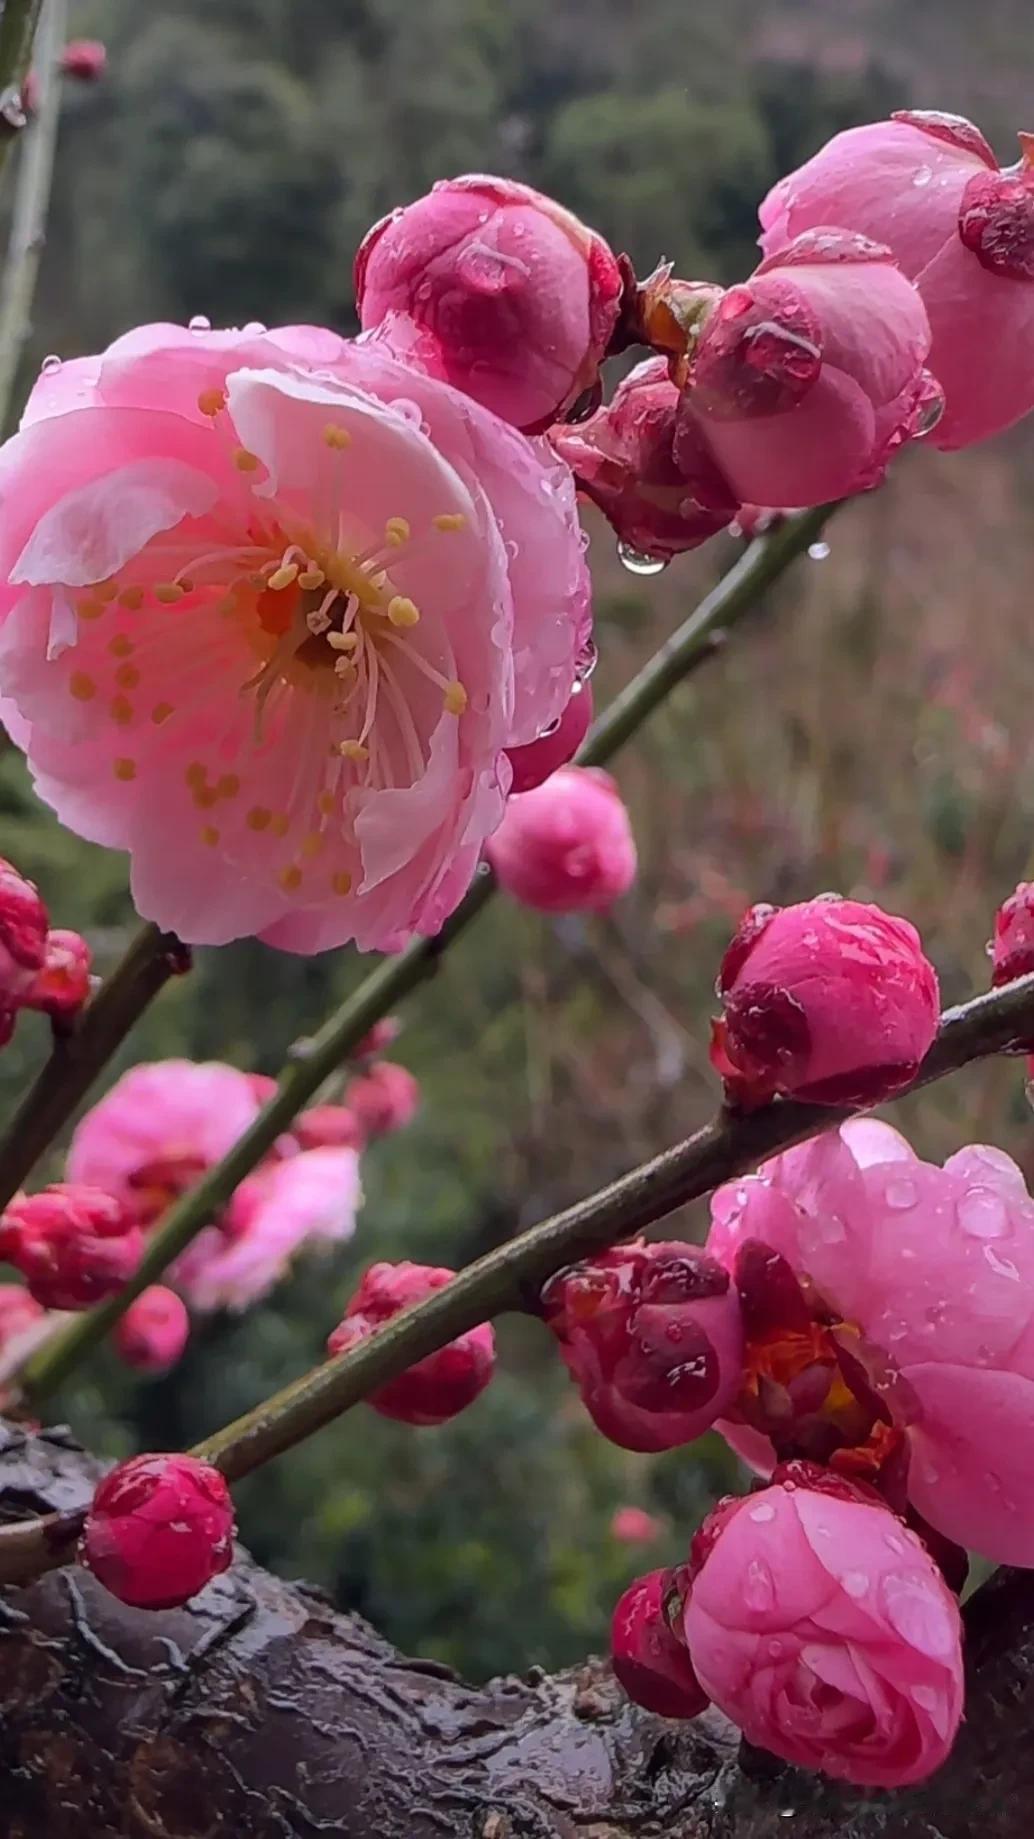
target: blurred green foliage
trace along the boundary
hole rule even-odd
[[[242,1409],[316,1359],[363,1262],[388,1255],[458,1263],[651,1154],[705,1119],[715,1100],[705,1050],[715,963],[747,900],[796,898],[829,886],[877,897],[921,924],[953,1000],[983,978],[981,951],[995,903],[1027,865],[1034,806],[1027,627],[1029,520],[1009,451],[948,462],[926,455],[833,528],[831,560],[800,567],[758,624],[671,701],[618,767],[642,853],[639,886],[608,920],[545,922],[497,903],[411,1006],[398,1054],[421,1076],[426,1104],[412,1129],[365,1158],[366,1202],[356,1243],[327,1264],[304,1265],[265,1310],[205,1327],[175,1375],[138,1385],[105,1356],[67,1390],[59,1409],[103,1452],[185,1444]],[[752,265],[755,205],[769,183],[839,127],[909,101],[964,103],[973,74],[959,56],[938,82],[932,56],[952,40],[943,7],[848,6],[661,0],[350,0],[80,0],[74,28],[106,38],[111,66],[102,85],[69,89],[32,357],[91,349],[146,316],[351,321],[351,251],[371,220],[450,171],[498,169],[549,187],[646,266],[668,255],[685,274],[733,279]],[[564,1663],[603,1643],[610,1606],[632,1573],[678,1557],[705,1504],[732,1476],[718,1440],[660,1459],[628,1456],[595,1436],[535,1324],[506,1323],[500,1380],[465,1418],[439,1432],[409,1432],[360,1409],[240,1489],[244,1534],[262,1560],[320,1583],[404,1645],[482,1674],[515,1665]],[[352,953],[298,961],[252,943],[206,953],[143,1022],[119,1062],[186,1052],[270,1071],[364,971]],[[133,928],[123,859],[68,837],[36,802],[12,750],[0,762],[0,848],[40,882],[57,921],[85,929],[106,971]],[[621,574],[600,532],[594,541],[601,700],[620,685],[736,550],[726,537],[648,586]],[[904,1112],[919,1148],[936,1155],[983,1134],[1028,1160],[1022,1081],[1006,1064],[913,1100]],[[29,1017],[0,1061],[0,1102],[13,1103],[46,1049],[43,1026]],[[656,1546],[629,1552],[608,1530],[617,1506],[646,1506],[664,1523]],[[981,20],[999,32],[1014,0],[989,0]],[[993,613],[972,645],[973,600]],[[703,1229],[700,1208],[668,1231]]]

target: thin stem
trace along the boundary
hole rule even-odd
[[[753,1169],[760,1161],[845,1120],[856,1108],[836,1109],[784,1099],[754,1113],[723,1112],[695,1135],[596,1193],[498,1247],[462,1271],[450,1285],[398,1317],[366,1341],[317,1367],[200,1445],[193,1452],[218,1466],[230,1481],[238,1479],[300,1441],[452,1339],[500,1313],[527,1305],[550,1276],[577,1260],[635,1234],[721,1184]],[[1010,1048],[1034,1028],[1034,974],[944,1013],[936,1039],[910,1091],[947,1075],[971,1061]]]
[[[93,1311],[80,1316],[27,1362],[24,1374],[25,1394],[34,1406],[50,1394],[107,1335],[136,1296],[157,1279],[229,1201],[238,1184],[256,1167],[291,1121],[375,1023],[436,971],[439,960],[493,896],[494,876],[482,866],[462,903],[433,939],[419,939],[375,969],[316,1035],[299,1047],[281,1075],[277,1092],[226,1156],[171,1208],[150,1240],[140,1267],[122,1291]],[[750,546],[742,558],[641,671],[593,729],[578,759],[587,764],[607,761],[680,681],[712,654],[719,639],[754,605],[759,597],[814,540],[833,507],[827,507],[793,518]]]
[[[43,0],[4,0],[0,21],[0,171],[3,166],[11,142],[25,127],[25,119],[21,98],[21,87],[31,59],[32,49]]]
[[[155,995],[172,976],[186,970],[190,961],[179,941],[150,924],[141,930],[117,967],[88,1004],[73,1034],[56,1037],[50,1057],[11,1119],[0,1141],[0,1210],[4,1208],[85,1095],[96,1078]]]
[[[22,148],[7,257],[0,288],[0,429],[6,432],[18,367],[32,327],[32,310],[49,209],[63,87],[59,64],[67,33],[67,0],[45,0],[40,24],[37,61],[39,103],[35,121],[28,130]]]

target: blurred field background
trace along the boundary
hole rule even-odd
[[[360,1266],[381,1255],[460,1263],[683,1135],[710,1115],[716,1095],[706,1056],[713,976],[728,934],[748,901],[797,899],[828,888],[877,899],[919,924],[951,1002],[987,984],[985,945],[997,901],[1033,866],[1032,432],[1023,431],[967,456],[908,455],[888,487],[834,521],[827,558],[806,562],[622,756],[616,773],[634,814],[642,870],[637,888],[606,921],[544,920],[497,903],[410,1006],[397,1053],[421,1078],[425,1103],[416,1124],[365,1157],[366,1203],[355,1243],[332,1265],[306,1265],[265,1310],[200,1331],[179,1372],[139,1385],[104,1358],[59,1401],[78,1431],[106,1453],[188,1443],[315,1359]],[[754,210],[768,185],[838,128],[910,104],[971,112],[1007,161],[1034,79],[1029,0],[695,0],[220,0],[79,0],[72,30],[106,39],[110,72],[98,87],[67,87],[54,211],[26,385],[45,353],[90,350],[141,319],[208,313],[214,323],[302,318],[351,328],[350,255],[369,221],[441,176],[471,168],[512,173],[553,190],[645,266],[666,254],[683,274],[734,279],[753,266]],[[273,1568],[320,1583],[403,1645],[476,1673],[570,1661],[603,1642],[610,1606],[628,1576],[674,1557],[731,1468],[718,1443],[659,1459],[627,1456],[595,1436],[534,1324],[506,1323],[502,1376],[475,1409],[447,1431],[412,1433],[359,1410],[242,1489],[243,1536]],[[196,973],[165,995],[122,1061],[187,1052],[270,1071],[365,969],[349,952],[305,962],[247,944],[200,956]],[[58,923],[82,926],[106,969],[132,932],[123,861],[68,838],[33,800],[19,758],[0,759],[0,848],[40,882]],[[606,530],[593,526],[600,700],[617,688],[739,551],[728,535],[651,581],[623,573]],[[938,1158],[969,1139],[998,1142],[1034,1176],[1034,1132],[1019,1062],[972,1070],[896,1110],[921,1152]],[[26,1019],[0,1062],[0,1101],[11,1104],[46,1048],[44,1030]],[[610,1532],[615,1508],[644,1506],[662,1522],[654,1544],[630,1550]],[[698,1234],[700,1212],[664,1229]]]

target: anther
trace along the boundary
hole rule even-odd
[[[301,869],[295,865],[291,865],[280,872],[277,878],[281,887],[288,892],[294,892],[301,886],[303,877]]]
[[[77,700],[84,702],[91,700],[96,694],[97,686],[94,680],[86,673],[82,671],[74,671],[71,676],[69,682],[70,694]]]
[[[358,634],[353,631],[344,633],[336,631],[327,631],[327,642],[331,649],[343,653],[352,652],[358,648],[360,641]]]
[[[233,463],[236,469],[244,473],[250,473],[258,470],[261,463],[257,455],[243,447],[237,447],[233,454]]]
[[[401,547],[410,540],[411,532],[411,527],[407,519],[401,516],[392,516],[387,519],[385,526],[385,539],[392,547]]]
[[[390,622],[394,627],[409,628],[415,626],[420,620],[419,610],[413,600],[404,596],[395,596],[388,602],[387,613]]]
[[[298,584],[304,591],[313,591],[324,584],[326,577],[323,570],[317,567],[308,567],[298,575]]]
[[[128,782],[134,780],[136,776],[136,764],[132,759],[125,757],[119,757],[114,760],[114,774],[117,779],[123,782]]]
[[[226,392],[220,388],[207,388],[200,392],[197,399],[197,407],[203,415],[213,418],[219,415],[226,406],[227,400]]]
[[[344,450],[350,447],[352,443],[352,438],[348,430],[338,424],[332,422],[326,424],[323,430],[323,440],[330,449]]]
[[[155,599],[162,604],[174,604],[184,597],[184,590],[178,583],[170,582],[158,585],[154,590]]]
[[[457,532],[462,530],[466,527],[467,521],[466,516],[461,513],[443,513],[433,517],[432,522],[435,529],[442,533]]]
[[[454,680],[445,686],[443,704],[446,712],[455,716],[460,716],[465,712],[468,702],[467,692],[463,684],[458,680]]]
[[[346,896],[351,892],[352,884],[352,878],[350,874],[344,871],[339,871],[332,876],[332,887],[334,892],[342,896]]]
[[[270,590],[277,592],[284,590],[296,581],[300,570],[295,562],[278,567],[269,577],[267,585]]]
[[[139,586],[133,586],[122,591],[118,597],[118,604],[129,611],[137,611],[142,607],[145,597],[145,590]]]
[[[369,759],[369,749],[363,744],[356,740],[347,740],[338,743],[338,753],[343,758],[355,762],[364,762]]]
[[[209,847],[213,847],[217,846],[220,840],[220,833],[218,829],[211,825],[204,825],[199,832],[202,843]]]

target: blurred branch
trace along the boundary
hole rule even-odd
[[[10,420],[11,402],[20,362],[31,329],[33,304],[41,256],[45,242],[63,87],[59,63],[67,33],[67,0],[45,0],[40,21],[35,70],[40,94],[35,119],[28,129],[21,150],[9,244],[0,289],[0,433],[6,432]]]
[[[5,1206],[74,1111],[108,1060],[112,1057],[152,999],[173,975],[183,973],[190,961],[176,938],[149,924],[142,929],[121,961],[89,1003],[72,1034],[56,1036],[50,1057],[9,1122],[0,1142],[0,1211]]]
[[[433,939],[415,939],[403,952],[382,962],[311,1039],[296,1044],[280,1077],[278,1090],[230,1152],[169,1211],[149,1242],[140,1266],[124,1289],[92,1312],[82,1315],[27,1363],[23,1382],[33,1405],[50,1394],[108,1333],[138,1294],[156,1280],[230,1200],[235,1189],[271,1149],[276,1140],[374,1024],[436,971],[441,958],[492,897],[496,882],[483,865],[462,903]],[[712,655],[727,633],[817,536],[834,507],[821,507],[789,519],[755,543],[652,658],[595,725],[577,758],[584,765],[607,761],[685,677]]]
[[[0,171],[3,166],[11,141],[25,128],[25,114],[22,104],[21,87],[30,63],[34,38],[44,0],[4,0],[0,21]]]

